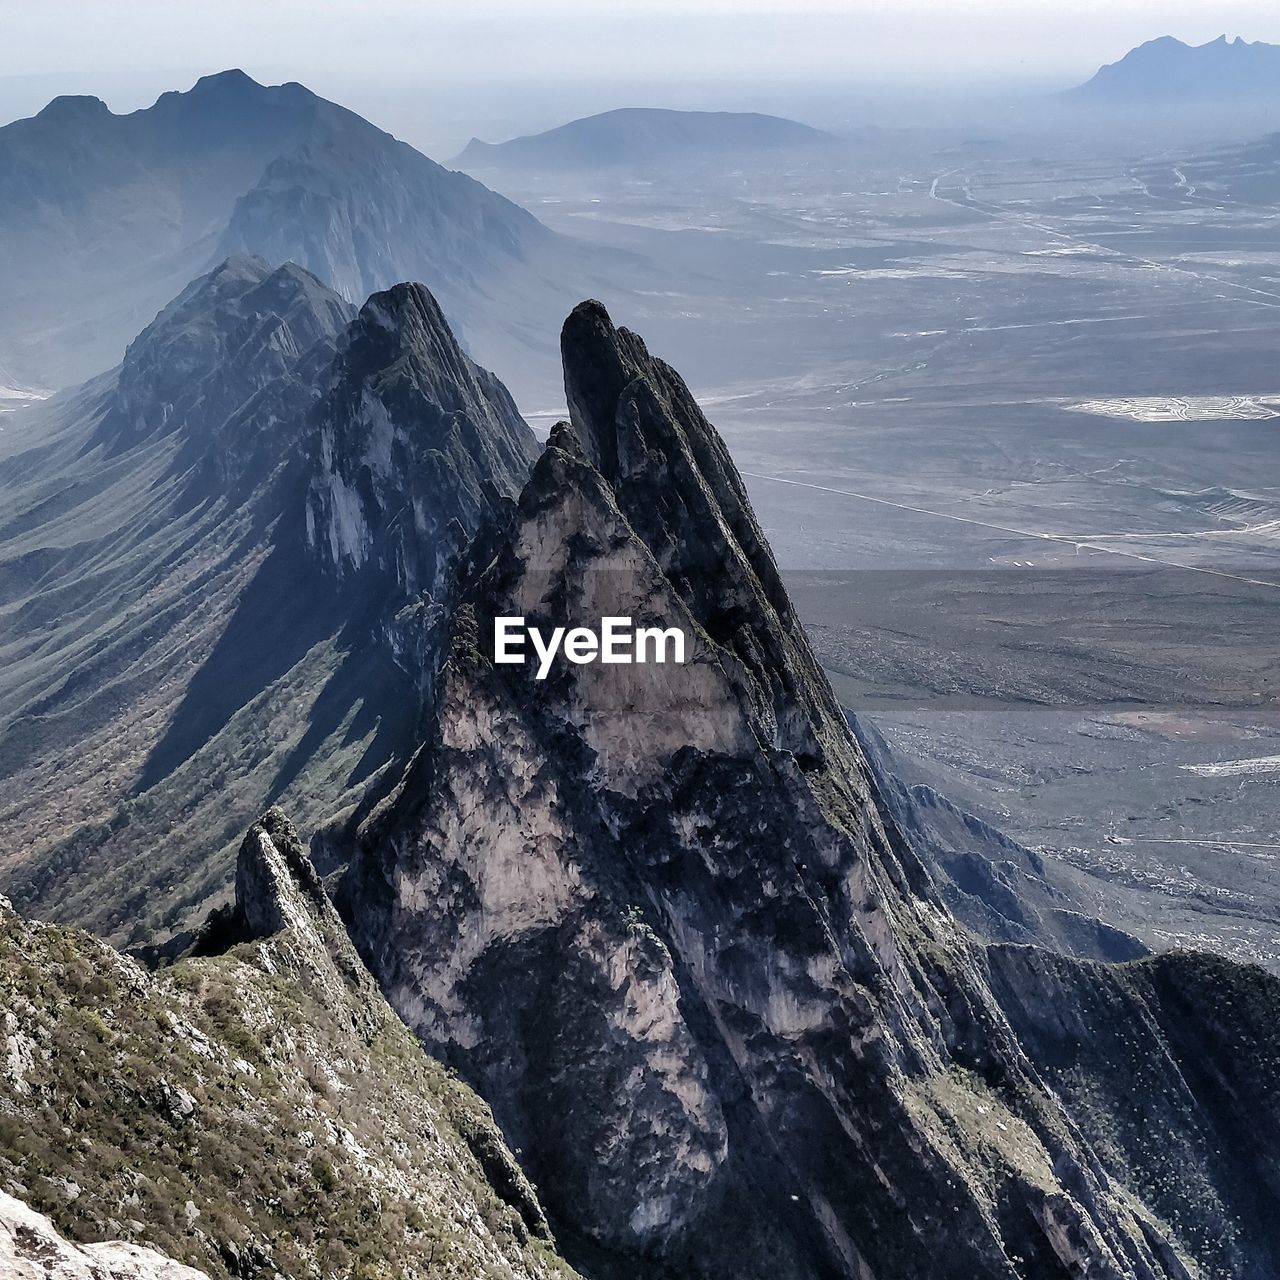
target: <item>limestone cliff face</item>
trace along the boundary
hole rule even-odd
[[[562,340],[571,423],[557,426],[514,510],[473,548],[464,568],[429,736],[388,801],[365,821],[340,902],[357,943],[401,1017],[484,1094],[574,1250],[601,1275],[711,1277],[1141,1278],[1187,1277],[1175,1245],[1139,1201],[1117,1188],[1028,1059],[992,996],[983,955],[949,916],[925,869],[875,799],[866,763],[810,650],[726,449],[676,374],[591,303],[568,320]],[[685,629],[691,647],[686,665],[558,665],[548,679],[491,661],[493,618],[520,614],[536,625],[596,625],[605,614]]]

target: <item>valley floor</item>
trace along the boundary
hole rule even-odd
[[[1274,360],[1280,324],[1280,249],[1271,206],[1233,198],[1230,168],[1201,172],[1179,157],[1138,161],[1088,152],[1050,162],[1063,146],[937,140],[906,156],[863,145],[841,167],[812,161],[778,171],[694,172],[685,181],[598,179],[572,193],[531,182],[508,190],[556,228],[637,251],[647,262],[613,310],[685,373],[728,442],[842,699],[874,719],[921,776],[1059,862],[1101,914],[1155,945],[1203,945],[1280,969],[1280,727],[1273,684],[1280,603],[1280,379]]]

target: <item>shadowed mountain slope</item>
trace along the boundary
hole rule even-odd
[[[569,248],[525,211],[462,174],[449,171],[352,113],[294,83],[264,87],[237,70],[201,79],[188,93],[165,93],[152,107],[119,117],[94,98],[57,98],[38,115],[0,129],[0,366],[22,385],[64,387],[116,365],[127,342],[182,285],[230,255],[244,253],[301,264],[352,304],[401,280],[424,280],[437,294],[473,349],[487,353],[523,349],[538,326],[547,328],[565,307],[554,281],[569,263]]]
[[[878,805],[927,864],[950,911],[979,937],[991,941],[1038,945],[1070,955],[1114,962],[1141,958],[1148,949],[1134,937],[1089,915],[1086,907],[1037,852],[1022,845],[977,816],[958,807],[926,782],[911,779],[909,766],[897,756],[869,719],[849,713],[850,725],[871,769]]]
[[[228,887],[237,830],[267,803],[283,797],[308,823],[357,801],[385,765],[411,748],[420,699],[421,645],[428,643],[438,603],[431,599],[448,559],[502,494],[518,491],[534,452],[533,438],[502,385],[463,355],[425,288],[406,284],[372,298],[360,314],[303,270],[239,256],[191,286],[136,339],[119,371],[7,418],[0,479],[7,519],[0,531],[0,825],[0,880],[21,907],[138,943],[190,922]]]

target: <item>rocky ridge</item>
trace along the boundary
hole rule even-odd
[[[240,845],[236,903],[216,912],[178,965],[151,976],[88,937],[3,915],[7,1081],[0,1107],[0,1183],[73,1237],[144,1240],[215,1275],[364,1275],[390,1252],[406,1273],[554,1275],[548,1220],[573,1260],[602,1280],[940,1276],[944,1280],[1267,1280],[1280,1263],[1280,1243],[1260,1221],[1280,1184],[1280,996],[1267,975],[1203,957],[1163,956],[1107,967],[1020,946],[984,946],[947,908],[971,910],[977,931],[1065,944],[1055,900],[1018,902],[1037,871],[1028,852],[981,835],[999,857],[977,895],[959,877],[963,816],[936,797],[896,789],[853,734],[807,642],[728,452],[678,376],[594,303],[576,309],[562,334],[569,421],[557,427],[521,489],[529,439],[498,383],[463,357],[426,290],[404,285],[371,299],[355,321],[274,379],[259,380],[281,346],[269,337],[242,379],[214,377],[206,399],[235,382],[250,395],[223,423],[207,423],[177,387],[120,457],[172,477],[173,513],[241,514],[262,557],[240,562],[254,591],[221,613],[219,647],[186,689],[191,710],[216,706],[250,653],[294,654],[279,685],[265,684],[227,720],[277,744],[295,698],[320,690],[284,756],[334,761],[306,784],[311,815],[355,803],[313,843],[328,867],[352,857],[335,914],[295,832],[272,810]],[[81,868],[81,887],[129,918],[117,888],[131,877],[143,902],[193,866],[212,883],[227,869],[183,843],[229,802],[207,744],[239,750],[244,740],[191,732],[199,746],[99,840],[101,863]],[[512,613],[545,627],[618,615],[686,631],[686,665],[558,666],[547,681],[491,661],[492,620]],[[258,438],[277,466],[264,486],[206,511],[201,465],[173,461],[206,429],[211,442]],[[352,739],[371,752],[360,710],[404,711],[378,777],[348,771]],[[115,447],[118,387],[85,390],[99,411],[46,448]],[[219,366],[236,344],[181,318],[178,346]],[[483,1093],[520,1165],[481,1106],[419,1051],[377,990],[421,1041]],[[214,310],[249,333],[276,334],[239,303]],[[243,1204],[222,1194],[249,1171],[266,1179]],[[276,417],[292,390],[306,390],[300,416]],[[265,282],[232,268],[216,287]]]
[[[264,806],[282,800],[310,824],[362,799],[391,762],[411,754],[441,612],[446,565],[499,503],[520,490],[535,452],[534,439],[501,383],[462,353],[432,296],[418,284],[375,295],[359,313],[305,271],[241,255],[191,285],[133,342],[121,370],[16,418],[0,442],[0,490],[9,514],[0,533],[0,606],[6,621],[0,647],[0,819],[8,835],[0,862],[0,883],[23,910],[91,925],[119,943],[138,944],[193,925],[229,891],[239,833]]]
[[[341,578],[370,564],[393,579],[407,600],[438,594],[447,581],[450,562],[493,511],[500,494],[518,492],[536,455],[532,435],[503,384],[463,354],[433,297],[422,285],[404,284],[370,298],[342,339],[316,419],[313,468],[307,502],[307,543]]]
[[[933,879],[889,809],[801,630],[726,448],[675,373],[591,303],[567,321],[562,342],[571,422],[556,427],[515,508],[466,558],[425,743],[388,800],[363,820],[339,903],[357,944],[406,1024],[483,1093],[535,1180],[571,1255],[597,1275],[896,1277],[900,1276],[1186,1280],[1211,1265],[1198,1232],[1163,1222],[1128,1150],[1093,1139],[1048,1083],[1054,1060],[1007,1015],[1018,986],[951,916]],[[495,666],[489,639],[495,616],[520,615],[539,625],[590,625],[609,614],[685,629],[691,657],[685,666],[562,666],[541,683],[523,666]],[[1145,1021],[1130,1045],[1160,1075],[1170,1052],[1166,1035]],[[1275,1258],[1268,1238],[1256,1236],[1229,1275],[1262,1275]],[[1222,1102],[1203,1081],[1194,1105],[1240,1118],[1243,1102]],[[1236,1180],[1264,1177],[1269,1156],[1239,1152]],[[1273,1084],[1255,1102],[1274,1117],[1280,1098]],[[1063,961],[1085,991],[1095,970]],[[1262,1020],[1255,1005],[1248,1035],[1275,1038]]]
[[[1082,958],[1115,961],[1133,960],[1147,954],[1147,947],[1129,934],[1090,915],[1078,896],[1056,880],[1052,870],[1037,852],[1018,843],[982,819],[958,807],[929,784],[904,777],[905,766],[870,720],[849,713],[849,723],[872,771],[877,803],[925,862],[949,910],[978,937],[990,941],[1036,945]]]
[[[1216,103],[1243,103],[1250,99],[1268,103],[1277,97],[1276,77],[1280,67],[1280,45],[1223,36],[1199,45],[1190,45],[1172,36],[1157,37],[1132,49],[1119,61],[1101,67],[1091,79],[1070,92],[1068,97],[1080,103],[1140,106],[1158,103],[1169,109],[1188,104],[1202,110]]]

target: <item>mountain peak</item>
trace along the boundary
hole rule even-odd
[[[136,438],[154,431],[179,429],[197,406],[201,423],[215,425],[219,409],[226,414],[279,375],[320,340],[335,337],[351,317],[350,307],[311,274],[292,263],[274,269],[262,259],[249,255],[234,255],[188,286],[128,347],[118,380],[113,411],[106,424],[109,432]]]
[[[83,123],[96,119],[111,117],[112,113],[103,100],[93,95],[61,95],[54,98],[36,115],[35,119],[49,121],[61,121]]]
[[[577,306],[563,326],[561,346],[571,429],[589,461],[609,483],[624,514],[713,637],[739,644],[754,655],[748,666],[755,666],[765,651],[783,668],[802,667],[807,674],[804,697],[827,686],[800,632],[766,540],[727,448],[675,369],[651,355],[642,339],[627,329],[615,327],[602,303],[592,300]],[[767,618],[771,641],[761,649],[758,637],[748,642],[740,627]],[[762,690],[776,683],[764,669],[758,669]],[[828,690],[820,719],[835,714]]]
[[[220,72],[208,74],[199,78],[191,90],[192,93],[238,93],[254,90],[260,90],[265,87],[239,68],[231,68]]]
[[[332,909],[304,847],[295,830],[282,809],[274,805],[246,833],[238,855],[235,888],[236,904],[251,938],[267,938],[289,927],[313,929],[315,915],[332,916]]]
[[[448,402],[451,409],[461,407],[462,391],[472,379],[469,363],[460,348],[437,301],[424,284],[408,282],[398,284],[369,298],[361,309],[350,336],[348,350],[363,345],[369,349],[369,354],[381,357],[389,363],[403,356],[411,360],[415,373],[433,380],[432,392],[441,404]]]
[[[532,273],[535,258],[564,259],[569,242],[554,241],[532,215],[464,174],[451,172],[356,114],[298,84],[262,85],[238,68],[204,76],[186,91],[165,92],[148,108],[116,115],[95,98],[57,98],[38,117],[0,126],[0,241],[4,246],[5,293],[16,305],[0,309],[0,362],[15,383],[56,388],[102,373],[117,363],[141,316],[153,316],[173,295],[174,280],[191,280],[231,253],[256,254],[273,263],[297,261],[354,304],[402,279],[425,279],[468,324],[473,340],[506,344],[513,333],[524,343],[550,277]]]
[[[945,913],[929,876],[882,806],[862,755],[801,630],[729,452],[676,373],[594,301],[575,308],[561,334],[571,421],[557,426],[510,516],[465,563],[424,741],[387,802],[364,822],[339,900],[358,945],[406,1022],[482,1090],[561,1222],[601,1251],[601,1275],[636,1275],[636,1256],[657,1269],[719,1280],[761,1273],[788,1276],[914,1275],[927,1257],[938,1280],[1055,1275],[1186,1277],[1154,1256],[1169,1247],[1122,1205],[1022,1056],[983,983],[982,957]],[[499,664],[487,641],[498,617],[573,628],[620,615],[680,632],[688,646],[676,662],[562,663],[543,678],[522,663]]]
[[[422,285],[408,282],[371,296],[340,341],[328,389],[317,411],[316,464],[307,507],[307,539],[314,551],[342,576],[372,564],[391,576],[407,596],[434,595],[447,577],[446,565],[501,492],[513,496],[525,479],[536,451],[530,430],[501,382],[464,355],[432,293]]]
[[[1254,97],[1265,101],[1280,97],[1280,46],[1224,35],[1200,45],[1190,45],[1170,35],[1156,37],[1130,50],[1120,60],[1102,67],[1089,81],[1070,92],[1080,100],[1140,103],[1145,100],[1171,102],[1220,100],[1225,102]]]
[[[229,129],[233,132],[244,127],[247,118],[252,118],[263,105],[280,102],[284,96],[283,86],[261,84],[239,68],[232,68],[202,76],[187,90],[170,90],[161,94],[151,108],[132,117],[136,121],[149,121],[158,129],[190,129],[195,121],[205,121],[204,126],[214,135]]]

